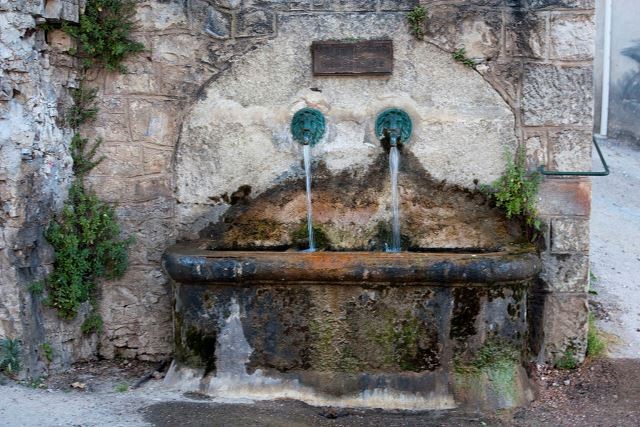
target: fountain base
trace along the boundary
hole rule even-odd
[[[526,304],[527,289],[539,270],[539,260],[530,247],[487,253],[380,253],[358,252],[330,253],[220,252],[201,250],[193,245],[171,247],[164,256],[164,265],[175,282],[175,361],[165,383],[171,386],[231,398],[269,399],[292,398],[318,405],[424,410],[453,408],[459,406],[496,409],[524,405],[532,398],[523,366],[527,333]]]

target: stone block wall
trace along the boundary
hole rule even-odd
[[[472,1],[421,1],[429,12],[428,41],[450,51],[465,46],[469,56],[484,62],[478,70],[505,98],[515,113],[518,136],[526,148],[528,161],[531,169],[543,164],[547,170],[566,171],[587,171],[591,169],[591,139],[593,124],[593,55],[595,48],[595,2],[591,0],[562,1],[548,0],[476,0]],[[532,347],[539,361],[553,363],[569,349],[580,361],[586,351],[586,333],[588,313],[587,297],[589,262],[589,224],[591,187],[589,178],[546,177],[542,183],[538,202],[539,212],[545,232],[542,247],[543,270],[530,311],[533,321]]]
[[[102,136],[105,160],[88,178],[97,194],[115,205],[125,231],[137,238],[131,253],[131,267],[122,280],[104,283],[100,304],[106,328],[95,351],[106,357],[133,357],[158,361],[172,352],[171,292],[167,277],[160,267],[160,257],[165,248],[185,236],[176,219],[182,206],[175,201],[174,164],[182,127],[189,106],[204,95],[207,87],[246,53],[259,48],[278,34],[283,17],[301,14],[357,13],[362,14],[404,14],[419,3],[429,11],[426,42],[449,53],[464,46],[468,55],[481,63],[476,69],[509,105],[515,116],[515,135],[526,148],[531,168],[543,164],[550,169],[589,170],[592,121],[592,90],[591,75],[594,28],[593,0],[420,0],[168,0],[141,0],[137,6],[135,38],[146,44],[145,52],[127,60],[128,74],[120,75],[107,73],[91,76],[91,84],[99,88],[100,110],[96,122],[84,131],[87,136]],[[571,347],[579,357],[584,353],[587,312],[588,238],[590,187],[589,179],[546,178],[542,185],[539,206],[545,229],[543,249],[544,271],[534,297],[536,322],[543,327],[531,338],[539,361],[553,362]],[[42,224],[50,219],[52,208],[59,207],[69,177],[68,134],[59,128],[54,117],[46,119],[55,135],[52,149],[59,180],[44,176],[32,185],[41,193],[48,188],[51,201],[37,216],[38,228],[30,228],[23,218],[11,224],[18,234],[29,230],[42,248]],[[16,12],[14,6],[0,0],[0,29],[12,25],[4,18],[9,10],[31,20],[25,28],[33,30],[35,17],[48,15],[52,19],[66,19],[75,13],[72,2],[21,2],[35,9]],[[14,157],[15,170],[0,176],[0,191],[14,191],[1,198],[19,203],[34,203],[35,198],[22,199],[24,180],[17,178],[30,163]],[[11,287],[0,288],[0,321],[22,312],[14,277]],[[4,246],[0,248],[3,275],[19,262],[6,255],[29,247],[29,242],[14,243],[6,237],[11,213],[3,217]],[[49,75],[63,66],[53,67],[43,58],[31,63],[33,75]],[[5,105],[18,76],[9,82],[3,73],[0,95],[0,109]],[[41,277],[51,259],[49,255],[30,259]],[[71,69],[67,78],[57,77],[55,89],[39,95],[64,92],[61,83],[72,79]],[[63,52],[69,47],[62,36],[48,42]],[[24,100],[20,115],[37,114]],[[54,100],[50,99],[41,106],[49,114]],[[53,168],[43,157],[41,170]],[[20,54],[27,58],[35,48],[31,47]],[[196,205],[189,207],[193,216],[201,208]],[[43,129],[39,121],[29,129]],[[37,30],[32,37],[44,37]]]

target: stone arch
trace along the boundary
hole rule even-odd
[[[242,197],[249,185],[252,198],[288,178],[302,175],[300,147],[291,139],[288,123],[295,111],[306,106],[320,109],[328,120],[324,140],[314,148],[314,160],[323,162],[330,172],[338,173],[348,170],[366,170],[378,158],[382,149],[375,136],[373,127],[377,113],[389,107],[402,108],[410,114],[414,123],[414,134],[407,148],[433,178],[464,188],[473,188],[475,182],[488,183],[497,178],[504,169],[504,152],[516,145],[515,119],[512,111],[500,95],[476,72],[454,61],[449,54],[429,44],[411,39],[402,14],[307,14],[282,16],[277,37],[238,60],[209,85],[185,117],[175,157],[175,176],[179,223],[184,231],[196,232],[224,212],[233,196]],[[389,77],[313,77],[309,49],[312,40],[353,39],[392,39],[394,43],[394,73]]]

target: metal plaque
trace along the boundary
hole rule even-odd
[[[313,74],[318,76],[339,75],[388,75],[393,73],[393,40],[369,40],[352,42],[336,41],[321,41],[313,42],[311,47]]]

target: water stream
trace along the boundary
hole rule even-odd
[[[304,159],[304,163],[306,179],[306,193],[307,215],[308,238],[309,242],[309,246],[308,251],[312,252],[316,250],[315,246],[313,229],[312,214],[311,180],[311,147],[308,143],[303,146]]]
[[[391,197],[392,219],[392,239],[390,247],[386,250],[389,252],[399,252],[401,249],[400,224],[399,198],[398,191],[398,176],[400,157],[399,151],[396,144],[392,143],[390,151],[389,160],[391,180]]]

